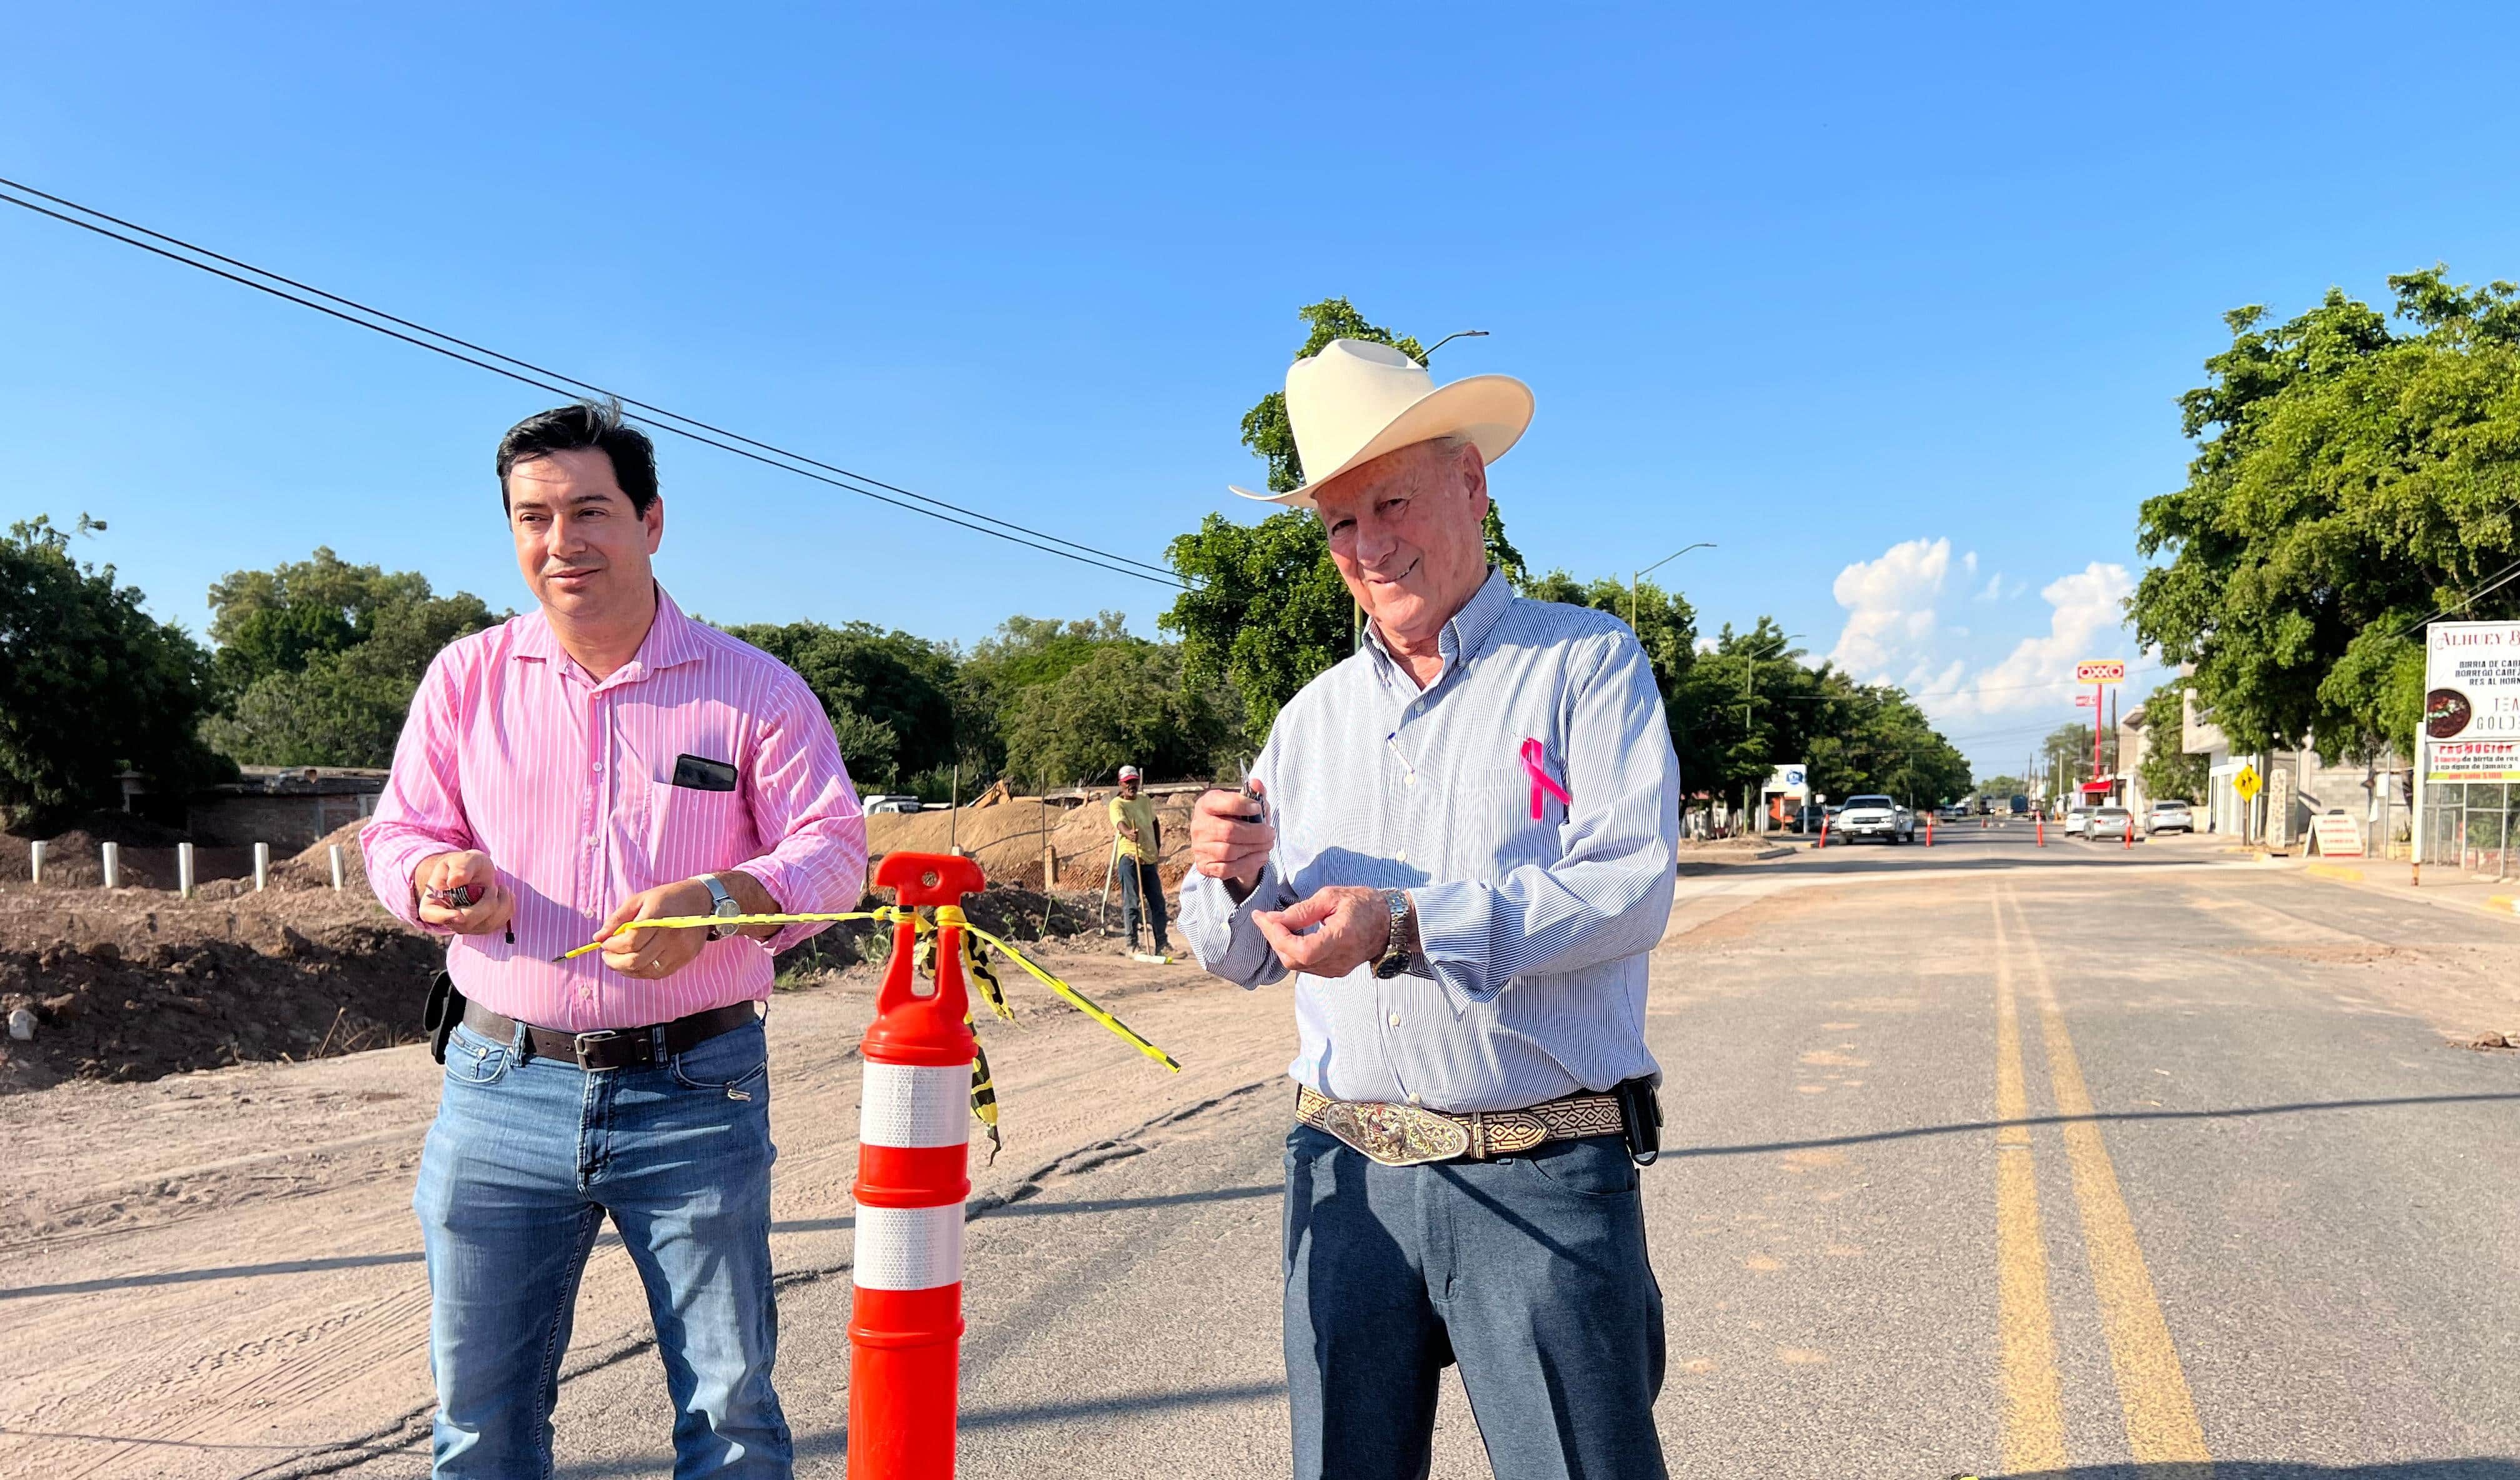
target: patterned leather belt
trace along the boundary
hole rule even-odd
[[[1521,1109],[1453,1114],[1403,1103],[1338,1101],[1299,1085],[1296,1109],[1297,1119],[1328,1134],[1382,1165],[1407,1166],[1460,1159],[1481,1160],[1523,1152],[1548,1142],[1624,1134],[1620,1099],[1610,1094],[1579,1093]]]

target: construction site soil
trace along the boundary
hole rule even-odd
[[[255,890],[247,850],[240,876],[205,877],[189,900],[171,890],[173,844],[146,824],[107,814],[47,842],[43,883],[28,882],[26,839],[0,836],[0,1020],[23,1009],[33,1015],[32,1040],[0,1039],[0,1095],[44,1089],[68,1079],[135,1081],[238,1063],[331,1056],[417,1040],[426,987],[442,961],[441,943],[403,924],[377,905],[367,886],[354,824],[271,866],[264,890]],[[870,818],[872,851],[945,851],[954,833],[992,875],[992,886],[967,906],[976,924],[1012,940],[1070,937],[1070,951],[1125,953],[1126,943],[1100,933],[1109,829],[1099,804],[1066,812],[1024,798],[978,809]],[[779,958],[782,983],[841,971],[883,951],[868,924],[844,923]],[[120,887],[104,890],[96,843],[121,843]],[[1182,859],[1165,873],[1172,884],[1186,867],[1186,806],[1164,829]],[[1041,890],[1043,831],[1059,855],[1058,891]],[[345,888],[332,889],[331,847],[342,849]]]

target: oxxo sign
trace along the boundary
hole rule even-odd
[[[2076,671],[2076,684],[2083,685],[2120,684],[2125,681],[2126,665],[2124,660],[2105,659],[2101,660],[2085,660],[2078,663]]]

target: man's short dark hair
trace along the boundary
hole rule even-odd
[[[619,403],[584,401],[539,413],[516,425],[502,437],[495,460],[504,510],[509,507],[508,476],[515,464],[573,449],[597,448],[608,455],[617,482],[635,512],[643,516],[659,494],[653,445],[645,433],[625,424]]]

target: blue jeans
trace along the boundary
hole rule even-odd
[[[1652,1412],[1665,1370],[1662,1299],[1646,1259],[1638,1172],[1619,1137],[1552,1142],[1519,1156],[1406,1167],[1384,1167],[1311,1126],[1296,1124],[1287,1140],[1284,1226],[1284,1339],[1297,1480],[1423,1480],[1428,1473],[1440,1369],[1456,1361],[1497,1480],[1664,1480],[1666,1471]]]
[[[553,1467],[552,1413],[583,1266],[608,1214],[619,1232],[644,1283],[676,1414],[676,1478],[790,1476],[793,1445],[771,1380],[777,1334],[768,1242],[770,1163],[766,1042],[759,1024],[724,1033],[658,1066],[584,1072],[568,1060],[521,1057],[515,1048],[459,1026],[450,1039],[439,1113],[427,1139],[415,1194],[431,1292],[431,1365],[439,1398],[432,1453],[436,1477],[549,1477]]]
[[[1155,952],[1168,952],[1165,895],[1156,864],[1124,858],[1118,860],[1126,933],[1134,948],[1140,936],[1141,913],[1150,922]]]

